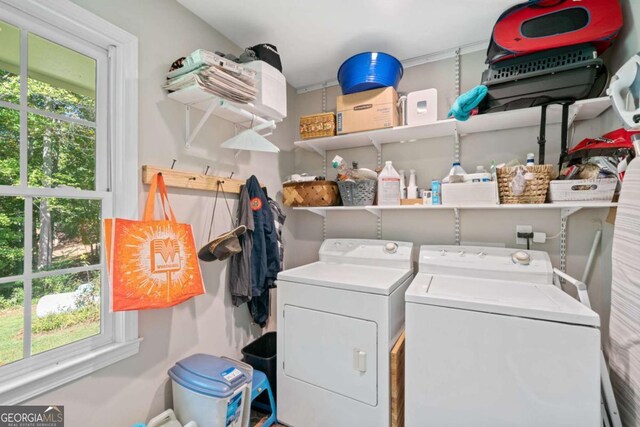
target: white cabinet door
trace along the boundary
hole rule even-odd
[[[377,324],[373,322],[294,306],[286,305],[284,311],[284,371],[286,375],[327,390],[373,406],[377,406]]]

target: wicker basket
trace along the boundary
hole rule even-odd
[[[332,112],[328,113],[324,113],[300,117],[300,135],[303,140],[315,138],[332,136],[336,135],[336,120],[335,113]]]
[[[375,199],[377,186],[377,180],[360,180],[356,181],[339,181],[338,184],[342,201],[344,206],[364,206],[373,205]]]
[[[553,165],[535,165],[533,166],[518,166],[501,168],[497,169],[497,176],[500,200],[500,204],[539,204],[545,202],[553,170]],[[516,175],[519,168],[525,168],[527,172],[533,174],[533,179],[526,181],[526,186],[523,194],[519,196],[513,195],[511,188],[511,182]]]
[[[290,183],[283,184],[283,202],[286,206],[297,207],[309,207],[334,206],[340,204],[340,197],[337,184],[332,181],[312,181],[308,182]]]

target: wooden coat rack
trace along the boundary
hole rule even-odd
[[[173,169],[161,168],[144,164],[142,167],[142,179],[144,184],[150,184],[155,173],[162,173],[166,186],[171,187],[215,192],[218,182],[222,182],[224,192],[239,194],[241,186],[245,185],[246,180],[233,179],[229,177],[224,177],[178,171]]]

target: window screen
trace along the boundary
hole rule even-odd
[[[567,9],[537,17],[524,22],[521,27],[522,35],[529,38],[537,38],[544,37],[571,32],[581,29],[587,26],[589,22],[589,14],[587,10],[580,7]]]

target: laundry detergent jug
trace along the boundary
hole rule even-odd
[[[380,173],[378,177],[378,190],[377,205],[400,205],[400,198],[401,194],[400,181],[401,181],[399,173],[393,168],[391,161],[386,161],[384,169]]]

